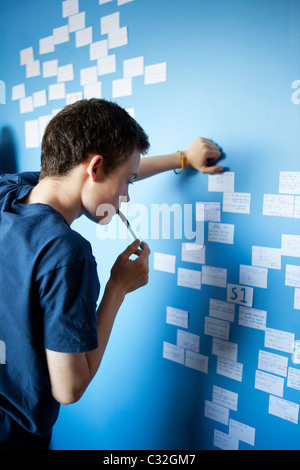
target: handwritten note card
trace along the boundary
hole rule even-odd
[[[208,373],[208,363],[209,359],[208,356],[196,353],[190,350],[186,350],[185,365],[187,367],[189,367],[203,373]]]
[[[207,266],[203,266],[202,269],[202,284],[210,285],[213,286],[226,288],[227,282],[227,269],[220,268],[216,267]]]
[[[232,322],[234,322],[235,312],[235,305],[231,303],[211,298],[210,300],[209,307],[209,316],[215,317],[224,320]]]
[[[200,290],[201,288],[201,271],[192,270],[183,268],[178,268],[178,276],[177,283],[179,286],[197,289]]]
[[[285,377],[287,376],[288,358],[284,356],[261,350],[259,351],[258,368],[259,369],[272,373]]]
[[[295,339],[295,334],[284,331],[278,330],[276,329],[266,328],[265,333],[265,347],[278,350],[283,351],[290,353],[293,353],[294,349],[293,347]]]
[[[234,192],[234,188],[235,174],[234,172],[223,172],[225,173],[214,175],[208,175],[208,191],[217,192]]]
[[[240,306],[239,309],[239,315],[238,324],[244,326],[253,328],[261,330],[265,330],[266,326],[267,314],[267,312],[262,310],[246,307]]]
[[[279,185],[279,193],[290,194],[300,194],[300,172],[282,171],[280,172]]]
[[[293,217],[294,213],[294,196],[284,195],[279,195],[265,194],[263,202],[263,215],[269,216],[284,217]]]
[[[294,403],[292,402],[276,396],[270,395],[269,400],[269,407],[268,412],[271,414],[291,422],[298,425],[299,409],[299,404]]]
[[[281,249],[275,248],[264,247],[256,246],[252,246],[252,266],[262,267],[274,269],[281,269]]]
[[[163,342],[163,358],[176,362],[180,364],[184,365],[184,354],[185,350],[182,348],[167,342]]]
[[[296,235],[282,234],[281,241],[281,245],[282,255],[285,256],[300,257],[300,236]]]
[[[240,265],[240,275],[239,280],[240,284],[242,284],[255,287],[267,288],[267,278],[268,272],[267,268],[263,268],[257,267],[252,266]]]
[[[209,222],[208,227],[208,241],[213,242],[232,244],[234,243],[234,225],[232,224],[217,223]]]
[[[245,214],[250,214],[250,210],[251,194],[249,193],[227,192],[223,192],[223,212],[229,212]]]
[[[184,328],[188,328],[188,312],[172,307],[167,306],[166,317],[166,321],[169,325],[170,324]]]

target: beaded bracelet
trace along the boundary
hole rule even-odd
[[[181,159],[181,167],[180,171],[176,171],[174,168],[174,173],[177,175],[181,174],[183,172],[184,166],[184,154],[183,152],[178,150],[177,152],[180,153]]]

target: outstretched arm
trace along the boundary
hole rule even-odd
[[[224,166],[214,165],[221,158],[221,149],[213,142],[211,140],[199,137],[185,150],[183,151],[184,159],[184,168],[194,168],[202,173],[215,174],[224,171]],[[165,171],[181,168],[181,156],[179,151],[171,154],[160,156],[142,158],[140,164],[137,180],[141,180]]]

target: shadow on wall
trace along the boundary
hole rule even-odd
[[[13,133],[9,127],[3,127],[0,132],[0,174],[5,173],[17,173],[17,161],[16,148]]]

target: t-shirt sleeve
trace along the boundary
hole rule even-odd
[[[94,259],[85,259],[73,264],[69,264],[58,268],[43,276],[39,283],[40,304],[44,313],[44,348],[59,352],[74,353],[85,352],[97,348],[98,344],[97,338],[96,319],[96,305],[99,293],[99,283],[97,272],[96,263]]]

